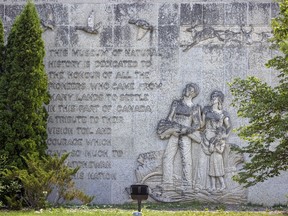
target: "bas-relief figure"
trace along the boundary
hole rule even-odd
[[[212,191],[216,190],[216,180],[219,179],[221,186],[221,190],[225,189],[224,174],[225,176],[224,169],[223,157],[222,155],[224,151],[226,139],[228,138],[231,128],[230,118],[227,112],[223,110],[224,94],[220,91],[212,91],[210,99],[211,104],[209,106],[205,106],[202,113],[204,130],[203,133],[201,145],[202,149],[205,154],[202,155],[203,158],[209,156],[209,175],[211,179],[211,189]]]
[[[151,34],[152,34],[153,30],[154,29],[152,25],[147,22],[146,20],[138,19],[131,19],[127,22],[130,24],[132,24],[138,27],[137,32],[137,40],[140,40],[145,37],[145,35],[149,32]],[[149,36],[151,37],[151,35]]]
[[[160,121],[158,128],[158,134],[163,138],[170,137],[165,151],[163,157],[163,175],[161,187],[165,190],[169,190],[173,189],[173,164],[178,148],[181,155],[182,173],[182,180],[183,185],[186,189],[190,189],[192,186],[192,174],[191,170],[192,168],[191,147],[195,142],[200,144],[200,136],[195,135],[195,132],[200,129],[201,124],[200,119],[201,118],[200,107],[199,105],[195,105],[192,100],[199,94],[199,88],[196,84],[192,83],[187,85],[183,91],[181,99],[173,101],[168,117],[164,121]]]
[[[186,29],[186,31],[191,33],[192,43],[189,44],[185,46],[186,45],[181,45],[186,47],[184,49],[183,51],[185,52],[187,51],[199,43],[206,40],[214,38],[217,38],[218,40],[223,42],[225,39],[221,34],[225,33],[224,32],[223,30],[216,30],[212,27],[203,27],[203,29],[198,31],[197,32],[196,27],[197,25],[191,27]]]
[[[237,173],[237,166],[243,162],[243,156],[234,152],[231,148],[234,144],[229,143],[228,139],[231,128],[231,120],[228,113],[223,108],[224,96],[222,92],[218,91],[211,93],[210,104],[201,106],[193,103],[193,99],[199,96],[199,87],[195,84],[190,84],[185,87],[181,98],[172,102],[168,117],[158,122],[157,133],[165,145],[165,149],[158,151],[152,151],[140,154],[137,160],[139,164],[136,170],[137,182],[148,184],[151,189],[151,197],[161,202],[172,202],[184,200],[197,200],[230,203],[241,203],[247,200],[246,191],[237,183],[232,180],[232,176]],[[201,25],[203,6],[208,5],[204,2],[195,5],[200,6],[201,16],[193,26],[194,20],[180,25],[184,31],[174,32],[175,41],[182,37],[188,41],[179,41],[182,51],[193,52],[194,46],[201,46],[209,43],[246,46],[264,43],[271,36],[271,32],[256,23],[250,24],[244,18],[243,25],[241,21],[228,25]],[[118,4],[123,8],[132,12],[124,11],[121,16],[129,15],[128,22],[131,26],[131,32],[137,31],[136,38],[138,45],[143,45],[141,40],[150,38],[150,46],[154,47],[152,35],[159,35],[161,41],[165,36],[161,30],[164,26],[151,25],[152,19],[145,19],[138,18],[139,13],[132,10],[135,6],[128,4]],[[86,21],[74,28],[90,34],[98,34],[101,22],[95,24],[95,11],[87,11]],[[57,11],[51,6],[42,16],[41,22],[44,30],[56,30],[60,27],[56,17]],[[178,23],[178,3],[174,10],[163,12],[158,16],[160,25]],[[184,17],[185,13],[181,10],[179,18]],[[99,37],[108,38],[107,34],[100,34]],[[185,8],[190,4],[179,4]],[[70,23],[62,21],[66,26]],[[67,17],[60,13],[63,19]],[[165,20],[171,17],[175,20]],[[64,36],[67,32],[61,31]],[[170,45],[169,39],[166,45]],[[208,14],[205,15],[213,19]]]
[[[55,23],[53,13],[53,9],[50,4],[50,7],[46,6],[48,7],[46,14],[45,12],[45,18],[41,18],[41,20],[40,20],[43,30],[43,31],[50,30],[54,30],[55,26]]]
[[[94,18],[95,20],[94,11],[92,10],[87,19],[87,25],[85,26],[75,26],[76,30],[81,30],[88,33],[93,34],[97,34],[99,33],[98,30],[100,28],[101,24],[101,22],[100,22],[96,24],[94,24]]]
[[[193,99],[199,94],[199,88],[197,84],[191,83],[184,88],[181,99],[173,101],[167,118],[159,121],[157,128],[157,133],[161,139],[167,140],[167,145],[165,151],[158,151],[150,152],[139,155],[138,159],[139,165],[136,171],[137,183],[148,184],[151,190],[150,196],[157,201],[166,202],[172,202],[194,200],[229,203],[241,203],[246,202],[247,198],[246,191],[238,184],[232,180],[232,176],[236,174],[238,165],[243,162],[243,156],[236,153],[230,149],[234,145],[227,142],[231,129],[231,120],[229,114],[223,109],[224,95],[221,91],[213,91],[210,96],[210,104],[201,108],[201,106],[193,103]]]
[[[220,29],[215,28],[210,26],[206,27],[196,24],[184,30],[192,35],[190,37],[190,42],[186,42],[180,45],[183,49],[183,52],[187,52],[192,48],[202,42],[207,41],[211,39],[217,38],[221,42],[227,44],[232,43],[241,45],[242,44],[251,45],[257,43],[266,43],[271,36],[272,36],[272,32],[267,32],[260,30],[256,31],[252,25],[246,26],[242,24],[238,26],[238,30],[231,30],[230,28]]]

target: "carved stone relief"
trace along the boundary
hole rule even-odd
[[[44,31],[49,30],[54,30],[55,24],[53,12],[53,9],[51,5],[50,5],[48,6],[47,7],[47,11],[45,11],[45,15],[44,17],[46,18],[41,18],[41,24],[43,28]]]
[[[153,30],[153,26],[151,24],[144,20],[140,19],[131,19],[127,22],[130,24],[132,24],[136,26],[137,28],[137,40],[141,40],[148,32],[151,34],[152,34]],[[151,35],[149,36],[151,37]]]
[[[243,162],[243,157],[232,150],[233,142],[242,147],[243,143],[236,134],[229,135],[232,118],[235,128],[241,125],[244,120],[236,118],[236,110],[227,106],[223,108],[223,94],[217,92],[219,96],[214,106],[204,99],[210,95],[213,89],[223,89],[227,105],[232,98],[226,83],[237,77],[258,76],[269,83],[273,82],[270,69],[265,68],[264,64],[274,53],[269,49],[267,40],[271,37],[270,18],[276,17],[279,11],[278,4],[272,1],[236,1],[232,0],[218,1],[174,1],[104,0],[84,1],[34,0],[43,25],[46,50],[45,65],[49,80],[49,90],[51,94],[51,101],[47,108],[49,114],[47,143],[49,148],[47,153],[60,155],[66,152],[70,152],[69,163],[70,168],[81,167],[74,179],[79,186],[95,198],[94,203],[103,204],[128,202],[130,197],[122,190],[127,186],[135,183],[135,171],[137,183],[148,184],[151,190],[151,198],[163,202],[188,201],[194,200],[229,203],[241,203],[247,200],[246,190],[231,179]],[[248,202],[271,205],[286,202],[282,184],[286,179],[265,184],[265,188],[249,190]],[[0,16],[3,20],[7,35],[15,18],[24,7],[26,0],[3,0],[0,6]],[[200,95],[196,84],[188,85],[175,101],[167,99],[180,89],[183,82],[194,82],[202,86]],[[198,100],[200,105],[191,103]],[[165,112],[170,109],[167,119]]]
[[[77,30],[81,30],[88,33],[93,34],[97,34],[99,33],[98,30],[100,28],[101,24],[101,22],[99,22],[95,24],[94,22],[95,22],[94,12],[93,9],[87,19],[87,25],[85,26],[76,26],[75,29]]]
[[[248,27],[242,24],[234,28],[224,28],[218,29],[214,27],[209,26],[209,27],[195,25],[191,27],[185,28],[184,32],[191,34],[189,41],[182,42],[181,47],[184,47],[183,51],[185,52],[191,49],[191,48],[204,41],[210,40],[215,38],[219,41],[223,43],[230,43],[251,45],[255,43],[267,43],[268,40],[272,35],[271,31],[256,31],[251,23]]]
[[[62,4],[51,4],[47,2],[47,3],[36,5],[37,10],[40,16],[41,24],[44,32],[48,30],[52,31],[60,27],[60,25],[64,26],[69,24],[68,13],[68,7]]]
[[[232,180],[232,176],[237,173],[237,168],[244,160],[243,155],[235,153],[232,149],[233,144],[228,142],[228,138],[232,128],[230,116],[223,108],[224,94],[220,91],[213,91],[210,96],[210,103],[202,108],[200,105],[193,103],[193,99],[199,94],[199,89],[198,85],[194,83],[190,83],[184,88],[181,99],[173,101],[167,118],[159,121],[157,128],[157,133],[161,139],[167,140],[166,151],[156,151],[144,153],[139,155],[138,160],[139,165],[136,170],[137,183],[148,184],[151,190],[150,196],[154,199],[161,202],[171,202],[195,200],[203,201],[227,203],[241,203],[246,202],[247,198],[246,190],[237,183]]]

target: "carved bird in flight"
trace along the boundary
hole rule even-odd
[[[141,19],[133,19],[133,18],[128,21],[129,24],[132,24],[138,27],[137,34],[137,40],[141,40],[148,32],[152,32],[153,30],[153,26],[146,21]]]
[[[44,31],[49,30],[47,29],[54,30],[54,22],[49,20],[44,21],[46,20],[40,20],[42,26]]]
[[[49,30],[47,29],[54,30],[55,23],[53,17],[53,12],[51,8],[50,8],[47,13],[47,19],[43,20],[45,19],[41,19],[40,21],[44,31]]]

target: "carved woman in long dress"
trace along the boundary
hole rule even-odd
[[[163,174],[162,183],[161,187],[165,190],[171,190],[175,189],[173,182],[173,169],[175,156],[179,148],[181,157],[182,167],[182,185],[186,188],[192,189],[192,169],[191,146],[192,142],[202,142],[199,136],[197,137],[194,132],[200,128],[201,112],[201,108],[199,105],[195,105],[192,101],[199,93],[199,88],[197,84],[192,83],[187,85],[183,91],[181,100],[176,100],[172,103],[168,117],[164,120],[160,121],[158,125],[157,132],[161,139],[169,138],[167,146],[163,156]]]
[[[203,107],[202,117],[203,121],[202,125],[205,125],[205,129],[203,135],[203,140],[201,143],[202,151],[202,155],[198,156],[202,166],[199,165],[196,169],[198,170],[195,177],[196,187],[200,187],[200,189],[209,189],[208,180],[209,161],[209,157],[211,154],[211,148],[209,152],[210,145],[217,135],[219,130],[218,128],[223,127],[225,131],[221,135],[221,139],[225,141],[229,135],[231,130],[231,123],[229,115],[226,111],[223,110],[224,94],[220,91],[213,91],[210,96],[211,105]],[[204,140],[208,140],[208,144],[207,144]]]

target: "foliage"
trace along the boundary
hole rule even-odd
[[[0,155],[0,207],[3,207],[7,202],[12,208],[16,208],[15,207],[13,204],[13,203],[17,203],[17,197],[18,195],[21,191],[22,187],[20,183],[18,181],[9,179],[4,177],[2,173],[5,169],[9,169],[9,165],[7,163],[7,157],[4,155]],[[17,206],[21,206],[18,202]],[[5,198],[6,196],[6,200]]]
[[[70,201],[77,199],[86,204],[90,203],[93,199],[95,197],[91,197],[86,195],[81,191],[75,188],[75,184],[72,177],[76,174],[79,169],[80,168],[76,168],[72,169],[65,165],[64,163],[67,158],[69,154],[65,154],[60,158],[56,157],[50,157],[50,160],[46,160],[48,166],[48,170],[51,169],[54,173],[52,178],[50,184],[57,193],[58,195],[55,200],[53,204],[56,205],[63,204],[63,202]]]
[[[230,84],[231,92],[234,97],[232,105],[238,109],[238,116],[248,119],[249,123],[237,129],[240,137],[248,142],[247,146],[238,149],[239,152],[248,154],[251,159],[251,161],[245,163],[244,167],[237,177],[235,175],[235,180],[243,184],[247,187],[254,185],[259,182],[262,182],[269,178],[280,175],[281,171],[286,171],[288,167],[288,113],[287,111],[288,105],[288,44],[288,0],[279,0],[280,12],[279,16],[272,21],[272,27],[274,36],[271,40],[273,44],[272,48],[279,50],[283,54],[268,61],[266,67],[277,69],[279,82],[277,86],[273,87],[255,77],[249,77],[244,80],[237,78]]]
[[[3,70],[4,56],[4,47],[5,49],[4,42],[4,29],[3,24],[1,18],[0,20],[0,74]]]
[[[4,48],[4,36],[2,23],[0,23],[0,54],[6,54],[1,57],[0,67],[1,71],[0,78],[0,154],[3,159],[3,164],[0,160],[0,202],[11,208],[22,208],[22,206],[28,206],[34,208],[41,208],[46,206],[46,197],[56,190],[57,194],[54,205],[56,205],[62,202],[78,199],[85,203],[89,203],[93,198],[86,195],[81,191],[75,188],[72,177],[79,169],[69,169],[64,163],[68,155],[61,157],[50,157],[46,155],[47,144],[46,143],[47,136],[46,127],[48,116],[43,104],[49,104],[48,83],[47,74],[45,73],[43,61],[45,53],[44,43],[42,39],[42,31],[39,18],[34,4],[29,0],[23,11],[16,19],[8,37],[7,45]],[[1,51],[5,49],[5,53]]]
[[[58,205],[62,202],[78,199],[85,204],[90,203],[93,198],[86,195],[81,191],[75,188],[75,186],[72,177],[78,170],[78,168],[72,169],[65,165],[65,161],[69,155],[67,153],[60,158],[58,157],[52,157],[48,156],[39,160],[34,160],[28,157],[24,159],[27,165],[28,169],[20,169],[16,167],[12,169],[5,169],[5,177],[12,179],[19,179],[23,186],[24,190],[24,194],[22,198],[25,204],[30,207],[38,209],[46,207],[48,203],[46,202],[47,198],[51,193],[52,191],[56,191],[58,195],[55,199],[53,206]]]
[[[5,50],[5,57],[4,70],[0,78],[0,154],[8,156],[8,162],[12,165],[23,169],[26,165],[23,159],[29,155],[33,155],[35,159],[40,156],[45,155],[47,134],[46,129],[47,113],[43,105],[49,102],[47,75],[44,70],[43,59],[45,54],[44,43],[41,36],[42,32],[39,18],[34,4],[29,1],[20,15],[16,19],[12,27]]]

